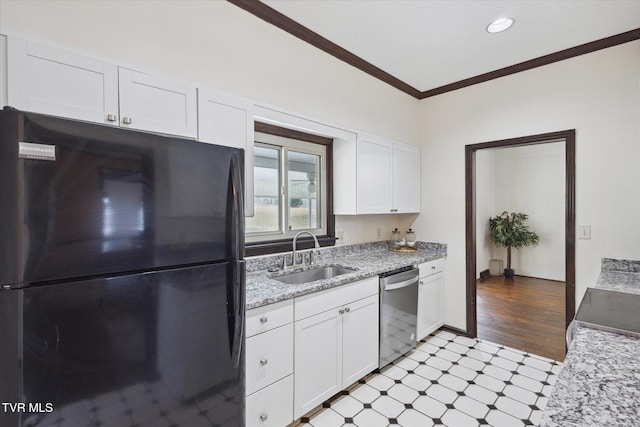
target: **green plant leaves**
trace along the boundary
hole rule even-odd
[[[535,246],[539,244],[539,236],[525,225],[528,215],[521,213],[511,213],[504,211],[503,213],[489,219],[490,233],[493,242],[497,247],[518,248],[529,246]]]

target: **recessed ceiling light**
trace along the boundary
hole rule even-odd
[[[506,30],[510,28],[515,22],[513,18],[504,17],[496,19],[487,26],[487,31],[490,33],[498,33]]]

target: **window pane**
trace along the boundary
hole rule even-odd
[[[292,151],[288,151],[287,158],[289,204],[288,202],[289,214],[289,230],[315,229],[320,227],[319,211],[318,206],[318,196],[320,192],[319,177],[320,156]]]
[[[254,179],[255,193],[254,197],[255,209],[255,216],[246,218],[245,226],[247,233],[270,232],[278,232],[280,229],[280,211],[279,154],[279,150],[265,147],[255,146],[254,151],[255,158]]]

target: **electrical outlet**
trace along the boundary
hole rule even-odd
[[[580,224],[582,225],[578,225],[578,239],[591,239],[591,225],[590,225]]]
[[[377,239],[380,240],[381,238],[381,229],[379,226],[376,230]]]

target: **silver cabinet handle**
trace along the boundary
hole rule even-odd
[[[107,120],[111,122],[115,122],[117,120],[117,116],[113,114],[108,114],[107,116]]]
[[[393,212],[397,212],[399,210],[397,209],[392,209],[389,211]]]
[[[268,364],[268,359],[265,358],[260,360],[260,364],[263,366]]]
[[[431,269],[434,270],[436,269],[436,266],[432,266]]]
[[[264,324],[268,322],[268,318],[267,316],[263,316],[260,318],[260,322],[263,324]]]
[[[123,117],[122,122],[124,124],[130,124],[132,123],[132,119],[129,117]]]
[[[420,280],[419,283],[419,285],[423,285],[424,283],[424,281]]]
[[[345,309],[339,309],[339,314],[344,314],[345,313]]]
[[[266,413],[262,413],[260,416],[260,418],[261,422],[265,422],[268,418],[268,414]]]
[[[350,307],[346,307],[345,310],[345,312],[350,312]]]

